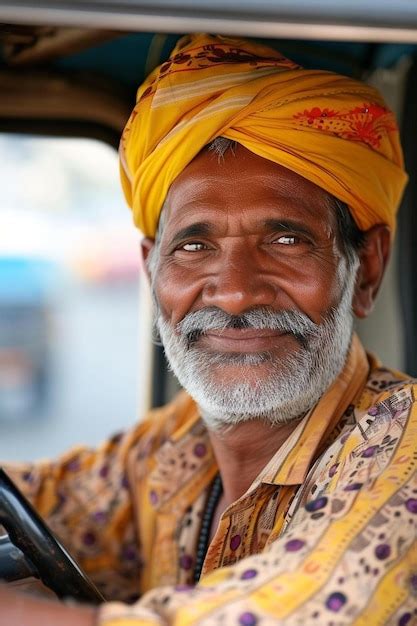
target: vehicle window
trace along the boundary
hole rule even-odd
[[[409,369],[406,361],[404,348],[407,342],[406,332],[401,307],[401,301],[402,295],[399,288],[399,270],[398,255],[401,245],[398,235],[394,242],[391,258],[384,277],[381,289],[377,298],[374,310],[366,320],[356,320],[356,329],[366,349],[378,356],[385,365],[403,371]],[[367,80],[376,87],[383,95],[389,105],[400,120],[402,115],[404,91],[410,61],[406,58],[402,58],[396,65],[389,69],[378,69]],[[403,213],[400,211],[398,220],[401,225]]]
[[[139,327],[138,302],[141,278],[139,269],[138,232],[132,227],[131,216],[120,191],[117,154],[113,148],[98,141],[86,139],[33,137],[18,135],[2,135],[0,141],[2,207],[0,213],[0,459],[28,459],[54,455],[79,442],[93,444],[137,420],[147,401],[145,385],[146,354],[139,351]]]

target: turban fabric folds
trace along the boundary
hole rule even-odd
[[[201,34],[184,37],[179,41],[169,60],[154,70],[138,90],[137,102],[124,130],[120,145],[121,178],[126,199],[133,212],[135,222],[145,235],[154,237],[160,212],[171,184],[203,147],[219,136],[230,138],[254,153],[296,172],[347,204],[359,228],[366,230],[376,223],[385,223],[394,232],[397,211],[407,179],[403,166],[403,160],[396,120],[376,89],[353,79],[327,71],[303,69],[271,48],[245,40]]]

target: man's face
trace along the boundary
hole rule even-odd
[[[160,247],[159,263],[152,281],[159,312],[159,329],[172,367],[182,383],[195,398],[212,423],[231,423],[255,417],[254,412],[271,421],[286,421],[306,410],[317,400],[342,367],[350,341],[352,322],[350,313],[354,276],[349,276],[338,239],[335,210],[326,192],[300,176],[239,146],[235,155],[227,153],[223,161],[210,151],[203,151],[175,181],[169,192]]]

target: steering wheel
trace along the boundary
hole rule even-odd
[[[9,535],[0,536],[0,580],[10,582],[33,576],[38,578],[60,598],[72,598],[81,602],[87,602],[91,604],[98,604],[104,601],[103,596],[59,541],[52,533],[35,510],[8,476],[4,470],[0,468],[0,524],[4,526]]]

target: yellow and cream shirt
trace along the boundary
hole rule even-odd
[[[170,404],[149,414],[132,432],[112,437],[97,450],[78,447],[56,461],[5,467],[108,600],[99,610],[99,626],[267,626],[271,625],[334,626],[416,626],[417,620],[417,382],[381,366],[364,352],[356,336],[343,371],[314,408],[303,418],[245,494],[225,511],[206,555],[199,583],[193,585],[195,561],[205,507],[212,482],[218,471],[208,434],[192,399],[183,392]]]

